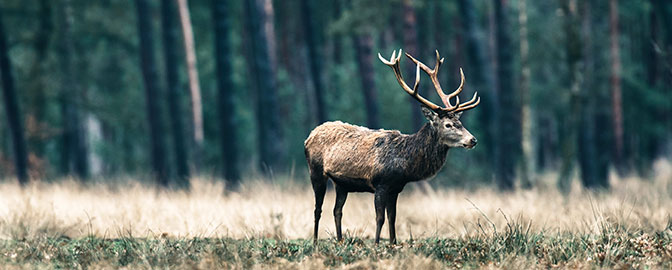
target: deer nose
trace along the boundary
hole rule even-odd
[[[477,144],[477,139],[476,138],[472,138],[470,141],[471,145],[474,146]]]

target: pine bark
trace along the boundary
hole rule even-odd
[[[520,148],[520,129],[519,106],[517,100],[517,94],[513,82],[513,52],[510,38],[508,30],[508,18],[505,0],[494,0],[495,43],[494,49],[497,61],[496,75],[497,75],[497,121],[498,128],[497,141],[498,149],[496,153],[496,180],[498,187],[502,190],[510,190],[514,189],[515,170],[518,159]]]
[[[8,53],[7,37],[3,20],[2,13],[0,11],[0,77],[2,84],[4,103],[9,127],[12,139],[15,171],[19,182],[24,187],[28,181],[28,173],[27,154],[23,127],[21,118],[21,114],[11,68],[11,64]]]
[[[251,62],[255,84],[258,91],[257,96],[257,111],[256,113],[260,164],[260,169],[265,173],[270,174],[273,170],[280,169],[284,154],[284,142],[278,114],[277,97],[277,89],[274,72],[272,64],[268,33],[263,26],[268,22],[267,12],[264,8],[263,2],[256,1],[245,1],[245,8],[247,23],[251,37]]]
[[[197,62],[191,18],[187,0],[176,0],[178,4],[178,8],[182,31],[188,74],[191,102],[193,129],[193,137],[196,144],[197,154],[196,152],[197,157],[200,156],[203,145],[204,136],[203,129],[203,114],[202,104],[200,84],[198,75]]]
[[[35,56],[34,60],[31,64],[30,77],[34,79],[27,83],[27,93],[29,93],[29,108],[31,108],[26,123],[26,137],[28,147],[38,160],[43,160],[45,157],[45,148],[47,143],[43,135],[47,132],[48,124],[45,119],[47,114],[47,99],[46,90],[48,87],[48,78],[51,72],[47,63],[51,52],[51,44],[54,27],[53,22],[52,2],[48,0],[40,0],[38,6],[39,21],[34,43]],[[46,168],[34,166],[32,170],[40,175],[44,175]]]
[[[175,19],[176,15],[175,10],[174,0],[161,0],[161,7],[162,36],[164,53],[164,67],[166,79],[167,96],[170,118],[170,124],[172,136],[172,143],[176,173],[177,182],[180,187],[189,188],[189,177],[188,154],[185,142],[184,129],[182,114],[183,112],[180,100],[181,87],[180,87],[178,71],[178,34]]]
[[[151,14],[149,9],[148,0],[136,0],[137,24],[140,43],[140,53],[141,67],[145,91],[145,98],[147,113],[147,119],[150,131],[152,167],[154,176],[158,184],[164,187],[168,187],[168,171],[166,166],[163,133],[163,126],[161,122],[161,108],[158,101],[161,100],[160,95],[160,89],[158,83],[158,76],[154,53],[153,28],[152,30]]]
[[[375,129],[380,127],[379,116],[379,112],[377,98],[377,91],[375,83],[375,76],[373,64],[373,39],[369,32],[355,35],[354,38],[357,66],[361,79],[361,84],[364,97],[367,125],[370,128]]]
[[[80,106],[83,102],[85,96],[83,92],[80,88],[79,82],[75,79],[75,71],[74,64],[75,48],[72,30],[74,23],[74,13],[72,9],[72,4],[70,0],[64,0],[59,11],[59,22],[61,30],[59,45],[59,50],[61,66],[62,86],[60,95],[61,109],[63,120],[63,135],[62,140],[63,162],[61,166],[63,174],[70,174],[73,168],[75,174],[81,179],[87,179],[89,174],[88,151],[86,144],[87,140],[80,110]]]
[[[563,129],[564,133],[561,136],[561,145],[562,161],[558,183],[560,190],[568,192],[571,186],[571,177],[577,157],[577,143],[579,140],[579,128],[582,104],[580,89],[582,84],[580,75],[583,70],[580,61],[582,57],[582,46],[578,28],[579,22],[576,7],[576,1],[571,0],[569,1],[561,1],[561,9],[563,13],[564,20],[565,48],[565,54],[568,73],[566,79],[567,85],[565,86],[568,90],[569,96],[569,115],[563,121]]]
[[[412,0],[403,0],[402,8],[403,22],[403,40],[405,53],[406,52],[416,57],[420,57],[418,49],[418,37],[417,24],[416,11]],[[419,130],[423,123],[423,118],[417,100],[409,95],[407,98],[411,110],[410,114],[411,118],[411,126],[413,131]],[[404,61],[404,74],[415,74],[416,67],[412,61]],[[420,92],[421,96],[422,92]]]
[[[528,18],[527,11],[526,0],[518,0],[519,16],[520,54],[520,63],[521,67],[520,82],[521,108],[522,159],[521,162],[521,186],[524,188],[530,188],[535,181],[534,178],[533,160],[532,125],[530,99],[530,82],[531,72],[529,60]]]
[[[614,140],[613,157],[614,163],[620,174],[623,173],[623,133],[623,112],[622,108],[621,65],[619,39],[619,21],[618,0],[609,0],[609,4],[610,18],[609,22],[610,34],[610,47],[611,69],[610,83],[611,87],[612,126]]]
[[[584,71],[582,73],[584,77],[581,96],[582,100],[582,109],[579,121],[579,125],[578,160],[581,171],[580,173],[583,186],[587,188],[604,188],[608,187],[608,155],[604,154],[609,150],[602,146],[606,144],[597,136],[598,130],[603,130],[600,126],[605,124],[598,117],[600,111],[603,107],[602,105],[600,91],[595,78],[595,51],[592,38],[593,34],[593,26],[592,7],[593,1],[582,1],[581,6],[582,12],[581,16]]]
[[[316,28],[316,23],[313,18],[309,0],[300,0],[302,20],[304,35],[308,51],[309,73],[313,84],[314,100],[316,111],[317,123],[320,124],[327,121],[327,108],[325,107],[324,96],[324,84],[322,78],[322,56],[318,47],[318,43],[317,39],[318,35]]]
[[[233,75],[231,45],[230,35],[231,37],[230,1],[216,0],[212,0],[213,19],[215,32],[215,56],[217,80],[218,98],[219,125],[221,137],[220,145],[220,149],[222,157],[222,175],[232,187],[236,187],[240,178],[240,172],[238,166],[238,150],[236,147],[238,141],[234,113],[235,109],[233,96],[235,87],[233,80]]]

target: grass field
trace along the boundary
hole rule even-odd
[[[519,269],[560,267],[581,268],[672,268],[672,167],[669,162],[659,162],[649,179],[613,179],[610,192],[588,192],[575,186],[570,194],[562,195],[552,186],[553,175],[544,176],[535,189],[502,193],[486,188],[472,190],[438,189],[425,194],[409,187],[399,199],[397,222],[398,245],[373,245],[374,221],[372,194],[351,194],[345,206],[343,221],[346,241],[338,243],[333,238],[334,225],[331,214],[334,198],[333,190],[327,193],[321,225],[321,239],[317,247],[312,245],[313,194],[306,179],[279,179],[271,185],[268,181],[248,180],[238,192],[230,192],[219,182],[202,179],[193,179],[191,192],[163,191],[132,181],[84,185],[69,181],[54,183],[34,183],[25,189],[6,181],[0,184],[0,268],[167,268],[210,269],[222,268],[245,269],[302,269],[343,268],[347,269],[440,268],[454,267]],[[388,236],[386,225],[382,236]]]

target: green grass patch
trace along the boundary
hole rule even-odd
[[[192,269],[229,268],[244,269],[292,266],[296,268],[309,262],[325,268],[351,266],[358,263],[399,262],[424,258],[443,267],[457,267],[478,268],[489,266],[508,268],[515,267],[540,268],[563,267],[596,268],[672,268],[672,235],[669,229],[652,234],[640,232],[604,232],[600,234],[552,234],[540,233],[530,234],[521,227],[509,227],[506,232],[483,234],[455,239],[429,238],[404,241],[397,245],[391,245],[385,242],[377,246],[370,239],[348,238],[341,242],[330,239],[321,239],[315,247],[311,239],[284,240],[270,239],[190,238],[121,238],[113,239],[89,237],[79,239],[57,238],[16,239],[0,241],[0,264],[10,267],[77,269],[114,268],[188,268]]]

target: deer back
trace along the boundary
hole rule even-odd
[[[375,175],[381,172],[385,166],[381,161],[382,157],[390,152],[386,143],[396,137],[406,136],[395,130],[374,130],[337,121],[324,123],[314,129],[304,143],[307,158],[309,163],[313,165],[321,165],[325,173],[327,173],[335,177],[343,177],[359,179],[370,179]]]

